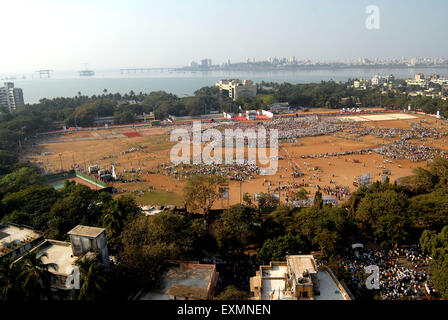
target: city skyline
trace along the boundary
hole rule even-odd
[[[228,61],[243,62],[248,58],[261,61],[271,57],[295,57],[299,60],[326,61],[343,61],[360,57],[371,59],[377,58],[382,59],[402,57],[436,57],[447,58],[448,44],[441,40],[448,24],[442,15],[448,8],[446,1],[437,0],[425,5],[413,0],[409,1],[340,1],[336,3],[327,0],[313,1],[253,1],[217,3],[199,0],[158,2],[134,0],[123,4],[117,1],[66,1],[62,4],[52,0],[21,0],[3,4],[3,10],[8,13],[0,22],[1,30],[10,30],[9,47],[15,50],[0,50],[0,73],[19,72],[32,72],[39,69],[72,70],[83,70],[87,64],[89,69],[113,69],[127,67],[183,67],[195,60],[210,58],[218,65]],[[365,9],[370,5],[378,6],[381,27],[377,30],[368,30],[364,24],[369,15]]]

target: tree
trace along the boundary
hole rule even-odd
[[[279,206],[272,212],[266,217],[262,223],[262,227],[263,239],[270,239],[279,237],[284,235],[288,233],[292,233],[297,232],[298,229],[294,217],[294,211],[297,210],[290,207],[284,206]]]
[[[269,239],[264,242],[263,246],[259,249],[257,253],[257,257],[265,263],[269,263],[271,261],[285,261],[287,255],[298,254],[302,252],[307,251],[307,247],[304,241],[302,240],[300,235],[287,234],[287,235],[279,237],[275,239]]]
[[[114,245],[111,247],[115,247],[115,243],[117,238],[121,233],[127,223],[136,217],[141,214],[141,209],[137,204],[132,196],[126,195],[114,200],[110,200],[105,202],[102,209],[103,217],[103,224],[106,229],[108,236],[109,243]]]
[[[243,198],[243,202],[248,206],[252,206],[252,197],[249,193],[245,192],[247,193],[244,193]]]
[[[114,115],[114,124],[124,124],[135,123],[136,119],[135,115],[132,111],[128,110],[124,110],[126,111],[119,112],[115,112]]]
[[[219,295],[214,298],[214,300],[248,300],[250,295],[246,292],[241,291],[236,288],[237,287],[230,285],[232,286],[227,286],[223,292]]]
[[[27,167],[23,167],[11,173],[4,176],[0,179],[0,193],[6,194],[7,193],[16,192],[28,186],[35,185],[44,185],[44,180],[43,176],[38,173],[35,169]]]
[[[80,261],[76,262],[79,268],[80,274],[80,279],[82,283],[79,293],[78,300],[86,300],[95,301],[100,299],[104,296],[107,283],[107,279],[105,275],[106,271],[105,266],[99,263],[95,260],[90,258],[85,257]]]
[[[23,281],[23,287],[26,297],[33,300],[39,300],[50,297],[51,293],[51,279],[52,275],[49,269],[51,268],[57,271],[57,265],[53,263],[44,264],[43,258],[48,256],[46,253],[39,255],[37,250],[28,253],[22,258],[21,262],[23,265],[23,270],[21,274]]]
[[[300,188],[300,189],[296,191],[292,191],[290,196],[291,200],[295,201],[298,200],[306,200],[308,197],[308,193],[305,188]]]
[[[229,209],[225,210],[222,216],[217,222],[215,227],[216,233],[216,239],[220,248],[225,252],[237,252],[239,253],[243,251],[251,241],[253,241],[256,235],[256,225],[259,221],[259,216],[255,209],[238,204],[230,207]]]
[[[261,193],[258,197],[258,204],[259,208],[264,209],[269,209],[276,208],[279,204],[279,199],[274,195],[273,194]]]
[[[10,258],[4,258],[0,260],[0,300],[22,300],[24,297],[24,292],[22,288],[21,281],[22,268],[22,264],[16,263]]]
[[[317,210],[321,210],[323,206],[323,202],[322,193],[320,191],[316,191],[314,199],[313,207],[317,209]]]
[[[164,212],[153,216],[141,216],[136,218],[126,225],[120,236],[120,250],[118,253],[122,266],[127,270],[127,274],[131,277],[131,282],[148,287],[153,286],[158,280],[164,264],[165,260],[193,259],[198,256],[195,253],[202,251],[203,240],[207,233],[203,219],[188,220],[181,215],[168,212]]]
[[[355,215],[355,219],[360,223],[364,231],[368,232],[373,232],[373,235],[381,240],[396,243],[399,241],[407,239],[409,225],[409,221],[407,213],[407,209],[408,201],[406,195],[392,190],[384,191],[384,192],[372,193],[367,194],[360,202]]]
[[[431,255],[432,259],[431,263],[432,279],[435,286],[442,295],[444,299],[448,299],[448,226],[445,226],[439,234],[433,231],[427,230],[424,231],[420,239],[420,243],[423,250],[427,253]]]
[[[100,222],[101,214],[99,209],[97,192],[84,185],[68,183],[64,187],[60,192],[60,198],[52,205],[49,215],[47,236],[57,240],[64,237],[67,232],[79,224],[94,226],[101,226]]]
[[[213,205],[215,201],[222,197],[222,191],[218,188],[225,183],[225,179],[219,176],[196,175],[188,179],[184,187],[184,199],[187,206],[190,210],[194,212],[198,210],[202,211],[202,214],[207,218]]]
[[[423,230],[423,229],[440,230],[446,225],[448,225],[448,188],[444,187],[437,189],[430,193],[424,194],[410,198],[408,211],[414,227]]]
[[[406,177],[402,179],[402,184],[406,186],[410,190],[416,194],[428,193],[433,189],[437,182],[437,177],[435,176],[429,171],[423,168],[416,168],[413,175]]]
[[[342,250],[344,247],[350,240],[347,236],[350,232],[352,225],[351,220],[348,218],[344,209],[337,207],[324,206],[320,211],[314,207],[303,209],[293,216],[298,229],[298,233],[312,245],[317,249],[322,250],[326,256],[331,256]]]
[[[19,224],[23,224],[31,226],[36,229],[43,230],[47,228],[48,213],[57,199],[57,193],[52,186],[46,185],[32,185],[14,193],[10,193],[2,199],[3,213],[7,214],[2,220]]]

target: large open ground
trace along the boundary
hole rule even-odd
[[[407,159],[392,159],[388,156],[373,152],[361,154],[335,155],[303,158],[304,156],[334,153],[341,153],[376,148],[384,144],[388,144],[400,139],[400,135],[388,135],[383,133],[388,130],[413,131],[416,125],[423,130],[435,130],[441,134],[436,137],[431,136],[420,139],[412,137],[408,141],[417,145],[433,147],[448,152],[447,124],[441,120],[421,115],[397,113],[393,114],[378,114],[358,116],[336,116],[331,119],[340,119],[342,123],[349,122],[358,124],[358,128],[345,130],[325,135],[298,138],[297,141],[280,143],[279,156],[279,170],[275,176],[257,176],[244,182],[230,181],[229,186],[230,199],[216,202],[215,208],[224,207],[240,202],[240,196],[245,193],[274,192],[276,187],[304,184],[307,190],[314,194],[316,186],[333,188],[337,186],[348,187],[352,193],[356,188],[353,183],[355,177],[369,173],[374,180],[380,180],[386,173],[392,181],[411,174],[414,168],[425,166],[427,161],[414,161]],[[90,165],[97,165],[103,168],[110,168],[113,163],[118,173],[126,178],[142,180],[128,183],[114,182],[113,184],[122,194],[132,192],[141,204],[167,204],[182,205],[182,191],[185,179],[163,174],[159,167],[163,163],[170,165],[169,154],[174,143],[169,141],[169,133],[174,127],[142,127],[87,131],[41,137],[24,157],[39,165],[43,171],[53,173],[74,168],[86,169]],[[293,167],[306,175],[298,177],[292,177]],[[286,190],[281,193],[282,201],[286,196]],[[148,187],[152,187],[152,191],[148,192]],[[379,133],[374,130],[384,130]]]

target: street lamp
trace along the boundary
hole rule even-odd
[[[60,168],[61,172],[63,172],[62,163],[62,153],[59,153],[58,155],[60,159]]]

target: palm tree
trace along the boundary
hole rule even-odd
[[[49,297],[51,292],[51,279],[52,275],[49,269],[52,268],[57,271],[57,266],[55,263],[51,263],[45,264],[42,259],[48,255],[46,253],[39,255],[37,251],[32,251],[25,255],[21,261],[23,268],[21,275],[23,282],[23,288],[27,297],[33,300],[40,300]]]
[[[87,257],[77,262],[77,264],[79,267],[82,284],[78,298],[78,300],[98,300],[103,294],[105,288],[107,284],[107,280],[104,274],[105,274],[106,269],[104,265],[98,263],[96,260]]]
[[[110,231],[112,236],[115,236],[120,234],[123,228],[125,215],[124,214],[121,209],[117,201],[113,201],[113,202],[109,204],[108,208],[105,210],[104,221],[106,226]]]
[[[20,281],[20,277],[22,270],[20,264],[15,264],[12,259],[7,258],[0,260],[0,299],[7,300],[23,300],[24,294]]]

